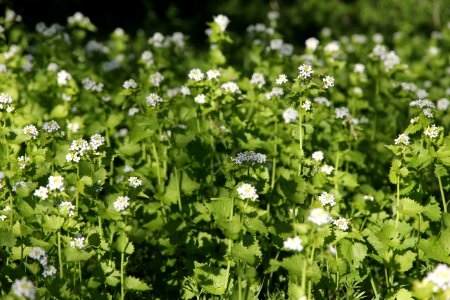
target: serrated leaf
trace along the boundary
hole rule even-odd
[[[412,293],[409,291],[403,288],[402,288],[396,293],[395,298],[397,300],[413,300]]]
[[[423,206],[413,200],[409,198],[404,198],[400,199],[400,205],[398,208],[401,213],[408,216],[416,216],[424,211],[425,209]]]
[[[242,245],[242,244],[238,243],[234,244],[231,251],[231,254],[236,261],[240,260],[244,262],[249,265],[253,266],[259,263],[262,256],[262,254],[259,246],[255,240],[255,243],[252,245],[248,247]]]
[[[401,161],[397,159],[393,159],[392,164],[389,173],[389,179],[392,184],[397,184],[401,163]]]
[[[127,290],[131,290],[144,291],[150,290],[150,287],[144,282],[139,279],[132,276],[127,276],[124,281],[125,281],[125,287]]]
[[[417,254],[409,250],[403,254],[395,256],[395,261],[399,266],[399,272],[402,273],[407,271],[411,269],[416,258]]]
[[[441,218],[441,210],[438,204],[436,203],[431,203],[425,206],[425,210],[423,211],[423,215],[424,215],[429,219],[434,222],[439,221]]]
[[[295,276],[301,277],[302,274],[303,264],[306,263],[306,259],[300,255],[299,254],[289,257],[285,258],[280,264],[280,266],[287,270],[289,273]]]
[[[206,207],[210,210],[216,220],[219,221],[227,220],[231,215],[232,210],[233,206],[233,199],[231,198],[213,198],[211,202],[210,203],[206,203]]]
[[[53,215],[49,216],[50,215],[45,215],[44,214],[42,227],[47,230],[54,231],[58,231],[62,226],[65,220],[63,217]]]
[[[1,247],[14,247],[16,243],[17,239],[15,238],[13,233],[11,231],[1,230],[0,231],[0,243]]]
[[[194,278],[197,283],[208,293],[215,295],[222,295],[226,292],[227,282],[228,278],[226,269],[222,268],[215,268],[211,267],[206,264],[204,264],[194,261]]]
[[[259,233],[265,236],[267,236],[268,232],[267,228],[264,223],[264,222],[256,218],[247,218],[245,221],[244,225],[246,226],[247,230],[253,234]]]
[[[66,248],[64,252],[65,252],[66,261],[69,262],[75,262],[88,260],[89,258],[93,256],[93,253],[90,253],[83,250],[75,249],[77,248],[68,247],[70,248]]]

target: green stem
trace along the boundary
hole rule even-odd
[[[438,181],[439,185],[443,207],[444,213],[447,213],[447,204],[445,198],[445,196],[442,184],[441,177],[439,176],[437,176]]]
[[[301,175],[302,171],[302,163],[304,154],[303,151],[303,115],[301,111],[299,113],[299,141],[300,159],[298,173],[299,177]]]
[[[61,235],[60,231],[58,231],[57,238],[58,256],[59,263],[59,267],[60,279],[63,279],[63,265],[61,249]]]
[[[397,179],[397,185],[396,202],[396,219],[395,226],[396,230],[398,228],[399,218],[400,217],[399,215],[400,197],[400,178],[398,174]]]
[[[82,273],[81,266],[81,262],[78,262],[79,276],[80,283],[82,284]]]
[[[379,299],[379,295],[377,291],[376,285],[373,278],[372,273],[369,268],[370,278],[370,280],[371,286],[375,296],[375,299]]]
[[[119,299],[123,300],[125,299],[124,286],[124,252],[122,252],[121,255],[121,262],[120,271],[121,289],[121,298]]]
[[[160,191],[162,190],[161,183],[162,183],[160,171],[160,167],[158,154],[156,148],[155,143],[152,143],[152,147],[153,153],[154,154],[157,167],[157,177],[158,187]]]
[[[231,261],[231,257],[230,259],[231,253],[232,243],[233,243],[231,239],[228,239],[228,243],[227,262],[227,270],[226,274],[227,282],[227,288],[226,288],[228,291],[230,280],[230,275]],[[234,207],[234,198],[232,198],[232,203],[230,215],[230,222],[233,217]]]
[[[103,233],[102,224],[102,220],[99,214],[98,217],[98,225],[100,238],[103,239]]]
[[[334,174],[334,188],[336,191],[337,193],[338,189],[338,180],[337,176],[339,167],[340,153],[341,152],[337,152],[336,157],[335,167]]]
[[[177,200],[180,213],[182,210],[181,196],[180,183],[178,173],[178,171],[176,167],[174,167],[175,177],[177,189],[177,194],[178,198]]]
[[[307,262],[306,258],[303,262],[302,270],[301,285],[302,294],[305,295],[306,285],[306,276],[307,266]]]

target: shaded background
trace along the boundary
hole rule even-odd
[[[202,0],[157,1],[141,0],[129,0],[119,2],[96,0],[0,0],[0,6],[10,7],[22,16],[26,26],[33,30],[36,23],[43,21],[48,25],[55,23],[65,24],[67,17],[79,11],[88,16],[97,27],[101,36],[107,35],[117,27],[123,27],[131,36],[140,28],[144,29],[149,35],[157,31],[168,34],[178,30],[188,35],[194,45],[202,44],[205,39],[206,22],[212,21],[212,16],[221,13],[231,17],[230,30],[239,33],[244,32],[248,25],[267,20],[267,12],[274,9],[280,11],[279,31],[283,34],[286,40],[294,44],[300,44],[308,37],[315,36],[325,26],[330,27],[336,36],[354,33],[392,33],[398,30],[409,32],[429,34],[450,20],[450,0],[330,0],[326,1],[310,0],[281,0],[275,1],[253,0],[206,1]]]

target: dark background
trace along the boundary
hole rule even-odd
[[[207,27],[206,22],[212,21],[213,16],[223,12],[232,20],[229,26],[230,31],[242,34],[248,25],[260,22],[267,22],[267,12],[273,9],[279,10],[281,15],[279,30],[288,42],[295,44],[303,43],[306,38],[317,35],[321,28],[326,26],[331,28],[335,36],[346,35],[353,33],[371,33],[378,32],[390,34],[400,29],[407,32],[428,34],[432,31],[441,28],[450,18],[450,0],[287,0],[270,1],[258,0],[212,0],[208,1],[200,0],[171,1],[165,0],[156,1],[142,0],[111,1],[95,0],[0,0],[0,6],[10,7],[23,16],[23,23],[33,31],[36,23],[43,21],[48,25],[55,23],[66,24],[67,17],[78,11],[89,17],[99,30],[98,35],[104,36],[121,26],[129,35],[134,35],[139,28],[144,29],[148,36],[157,31],[168,34],[178,30],[189,36],[193,44],[202,44],[206,37],[204,31]]]

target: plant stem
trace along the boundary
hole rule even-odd
[[[121,255],[121,262],[120,271],[121,289],[121,298],[119,299],[123,300],[125,299],[124,288],[124,252],[122,252]]]
[[[57,234],[57,239],[58,253],[59,267],[60,279],[63,279],[63,266],[61,250],[61,234],[59,230]]]
[[[226,289],[228,290],[229,285],[230,281],[230,275],[231,261],[231,257],[230,259],[232,245],[232,241],[229,237],[228,241],[228,245],[227,260],[227,271],[226,275],[227,281],[227,285]],[[231,198],[232,202],[230,216],[230,221],[233,217],[234,203],[234,198]]]
[[[437,176],[438,181],[439,185],[443,207],[444,213],[447,213],[447,204],[445,199],[445,195],[443,189],[441,178],[440,176]]]
[[[178,203],[179,211],[182,212],[182,208],[181,197],[180,183],[178,173],[178,171],[176,167],[174,167],[175,177],[177,187]]]
[[[153,153],[154,154],[157,167],[157,175],[158,189],[161,190],[162,190],[161,185],[161,179],[160,168],[159,159],[156,148],[155,143],[152,143],[152,147]]]
[[[396,219],[395,226],[396,230],[398,227],[399,219],[399,215],[400,197],[400,178],[398,174],[397,176],[397,184],[396,207]]]
[[[300,159],[298,173],[299,177],[301,175],[302,171],[302,163],[304,154],[303,151],[303,128],[302,130],[303,124],[303,114],[300,110],[299,115],[299,141]]]

